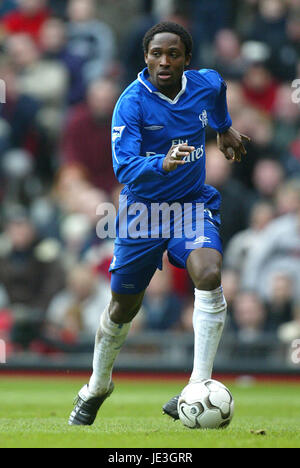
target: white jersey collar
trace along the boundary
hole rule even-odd
[[[138,81],[145,86],[150,93],[153,93],[160,97],[161,99],[165,100],[171,104],[176,104],[185,91],[187,83],[187,79],[184,73],[183,72],[182,81],[182,87],[180,91],[177,95],[173,100],[169,98],[162,93],[158,91],[156,87],[146,78],[146,71],[148,74],[148,72],[147,68],[146,68],[138,74]]]

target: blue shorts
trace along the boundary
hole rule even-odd
[[[127,216],[125,220],[126,227],[124,230],[124,216],[122,222],[122,237],[120,234],[121,228],[117,228],[118,236],[115,242],[114,255],[109,270],[111,274],[111,290],[120,294],[136,294],[146,289],[150,282],[157,268],[162,269],[162,258],[165,251],[167,251],[170,263],[179,268],[186,268],[186,264],[189,254],[194,250],[200,248],[212,248],[222,253],[222,243],[219,232],[220,220],[219,211],[210,209],[204,204],[201,211],[197,211],[197,200],[188,205],[188,210],[184,212],[182,203],[181,224],[187,220],[187,224],[190,229],[177,229],[179,225],[175,214],[169,221],[166,233],[168,237],[161,234],[166,225],[160,218],[158,225],[152,223],[150,231],[150,218],[147,211],[146,217],[141,217],[141,210],[131,215]],[[132,221],[137,228],[134,232],[127,229]],[[200,231],[196,223],[196,213],[201,220]],[[117,225],[122,217],[120,209],[117,220]],[[152,236],[155,231],[158,237]]]

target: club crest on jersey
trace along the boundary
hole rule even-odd
[[[202,113],[199,115],[199,119],[202,123],[202,127],[205,128],[208,124],[208,120],[207,111],[204,109]]]
[[[121,138],[123,132],[125,128],[125,126],[121,126],[117,127],[114,127],[112,133],[112,141],[114,142],[117,138]]]

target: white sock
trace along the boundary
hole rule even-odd
[[[193,318],[194,336],[194,364],[190,382],[198,381],[211,378],[214,361],[217,350],[224,326],[226,315],[227,306],[222,287],[220,287],[212,291],[201,291],[195,288],[195,302]]]
[[[88,387],[89,393],[97,396],[107,392],[111,381],[112,371],[115,360],[128,334],[131,324],[132,323],[118,324],[114,323],[110,318],[107,306],[100,318],[100,325],[96,335],[93,362],[93,373],[90,379]]]

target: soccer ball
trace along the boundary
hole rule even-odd
[[[179,417],[182,423],[189,428],[212,429],[224,428],[228,426],[233,416],[234,408],[234,400],[229,390],[221,383],[215,380],[210,379],[188,384],[183,390],[178,401],[178,411]]]

